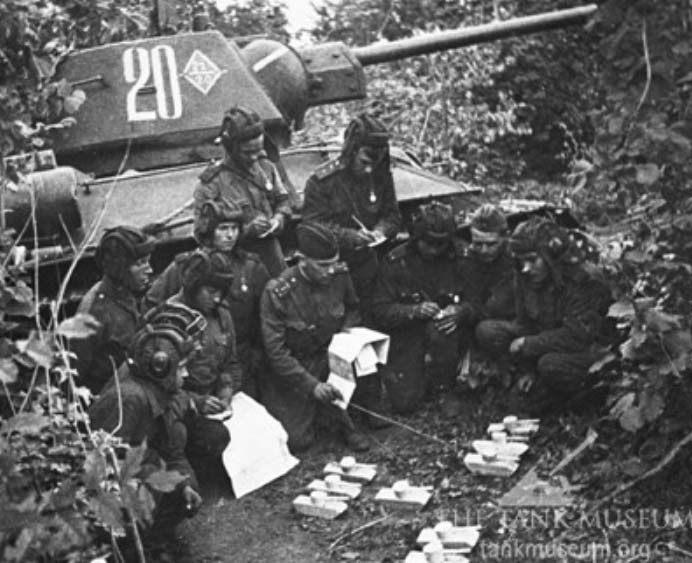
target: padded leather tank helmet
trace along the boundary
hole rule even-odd
[[[341,160],[349,164],[357,151],[362,147],[368,147],[377,152],[380,156],[375,164],[378,165],[386,164],[389,169],[389,134],[386,128],[382,122],[376,118],[363,112],[351,121],[344,134],[344,142],[341,154]]]
[[[154,239],[146,234],[138,228],[125,226],[118,226],[105,231],[96,250],[95,259],[97,265],[105,275],[119,282],[125,281],[130,266],[142,258],[151,254],[154,249]]]
[[[420,205],[413,217],[412,228],[412,236],[415,238],[422,238],[430,240],[451,240],[456,228],[453,209],[450,205],[435,201],[426,204]]]
[[[165,302],[150,310],[145,314],[143,320],[145,324],[162,328],[173,328],[177,330],[182,331],[195,341],[199,339],[206,329],[207,321],[201,313],[179,302]]]
[[[147,324],[136,333],[133,346],[133,359],[135,366],[135,372],[138,376],[150,380],[169,393],[175,393],[179,388],[177,373],[179,366],[195,348],[193,338],[188,334],[172,325],[164,326]]]
[[[215,230],[219,224],[229,222],[237,223],[241,228],[245,221],[245,215],[241,210],[232,208],[222,202],[212,201],[208,201],[203,204],[198,215],[195,220],[194,231],[195,239],[201,244],[207,246],[211,246],[213,242]]]
[[[261,119],[257,113],[251,109],[238,106],[235,106],[226,112],[223,118],[219,135],[219,139],[221,143],[228,152],[232,152],[237,143],[241,143],[258,137],[264,133],[264,127]]]
[[[220,289],[224,295],[229,291],[233,278],[231,263],[227,256],[220,252],[212,252],[196,251],[188,256],[182,265],[182,281],[183,293],[187,301],[191,303],[200,287],[205,285]]]

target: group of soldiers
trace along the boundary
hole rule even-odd
[[[388,423],[380,414],[383,388],[394,413],[412,412],[430,395],[452,400],[459,380],[484,358],[505,374],[515,372],[519,387],[560,401],[587,385],[589,367],[603,352],[603,324],[611,294],[596,267],[585,259],[569,233],[550,219],[531,218],[510,232],[505,216],[492,205],[483,205],[470,217],[470,243],[459,245],[456,216],[451,206],[436,201],[421,206],[413,218],[408,239],[386,253],[379,250],[400,233],[402,223],[390,170],[389,135],[383,124],[369,114],[358,115],[347,128],[341,156],[317,169],[306,183],[301,223],[296,227],[297,263],[287,267],[279,238],[291,214],[288,192],[275,165],[265,156],[263,122],[252,110],[235,107],[224,116],[220,137],[226,156],[203,172],[194,193],[194,233],[199,248],[179,255],[150,285],[153,240],[140,230],[123,226],[105,231],[95,255],[104,276],[84,297],[79,309],[101,323],[93,336],[74,343],[81,380],[97,397],[90,409],[91,426],[117,432],[124,441],[137,446],[146,438],[151,469],[162,465],[179,470],[186,478],[165,503],[192,513],[201,503],[194,471],[219,458],[230,438],[224,424],[205,415],[224,413],[231,417],[231,397],[240,390],[261,402],[286,430],[292,451],[305,449],[314,441],[316,423],[335,429],[353,451],[370,447],[365,427],[378,428]],[[333,404],[342,394],[328,382],[328,347],[333,335],[357,324],[383,331],[392,337],[388,362],[374,374],[359,378],[351,403],[359,409],[344,411]]]

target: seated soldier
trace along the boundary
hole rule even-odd
[[[547,406],[549,401],[557,405],[588,384],[588,368],[603,355],[604,322],[611,302],[611,293],[596,265],[584,261],[567,231],[548,219],[532,218],[517,227],[510,240],[510,247],[515,259],[515,278],[517,313],[516,320],[484,320],[477,326],[476,335],[479,345],[496,357],[511,357],[513,362],[531,370],[519,379],[518,386],[521,391],[528,391],[537,382],[535,401],[536,411]]]
[[[391,343],[385,378],[385,384],[394,412],[410,412],[419,406],[427,390],[437,387],[450,389],[453,385],[462,347],[469,338],[468,331],[462,330],[469,324],[470,312],[462,301],[462,288],[456,255],[452,240],[455,230],[453,211],[450,205],[434,202],[421,206],[413,220],[411,240],[390,251],[378,271],[373,302],[373,316],[377,326],[391,335]],[[454,400],[451,396],[444,400]]]
[[[127,353],[141,318],[138,301],[139,295],[147,288],[152,271],[149,262],[150,255],[154,247],[153,239],[145,235],[138,229],[121,226],[105,230],[96,252],[95,260],[104,275],[82,298],[77,312],[92,315],[99,323],[98,330],[87,338],[72,341],[71,345],[77,356],[76,368],[83,383],[96,395],[103,387],[111,378],[118,367],[125,361]]]
[[[368,449],[369,443],[367,437],[356,430],[347,414],[331,402],[343,398],[338,389],[326,382],[329,370],[327,349],[334,334],[356,324],[359,319],[358,303],[346,264],[339,262],[338,241],[329,229],[318,223],[301,223],[296,231],[300,262],[286,270],[277,278],[269,282],[264,292],[261,305],[263,334],[266,352],[271,366],[271,372],[262,390],[263,401],[270,413],[281,422],[289,437],[289,447],[295,451],[309,447],[314,441],[314,423],[319,410],[321,415],[332,418],[340,426],[348,446],[357,451]],[[377,394],[377,389],[367,390]]]
[[[111,379],[88,411],[93,428],[113,432],[130,446],[139,446],[146,440],[147,447],[139,475],[143,479],[165,466],[165,470],[176,470],[186,478],[175,490],[162,496],[154,495],[157,502],[151,534],[169,532],[182,518],[192,516],[203,502],[197,490],[196,477],[185,455],[186,431],[183,420],[189,404],[180,393],[184,379],[187,375],[186,362],[194,347],[194,338],[170,322],[157,323],[144,325],[134,336],[131,355],[118,372],[118,385]],[[192,319],[188,324],[194,326]]]
[[[268,271],[257,256],[242,249],[237,244],[243,228],[243,213],[218,202],[205,202],[195,223],[195,237],[200,245],[200,250],[207,253],[215,251],[224,253],[229,260],[232,277],[225,299],[234,322],[238,357],[242,366],[243,380],[241,390],[253,398],[258,398],[257,378],[266,368],[266,361],[262,347],[259,313],[259,304],[262,292],[269,279]],[[182,265],[192,253],[180,253],[175,259],[153,283],[145,298],[145,306],[149,308],[161,303],[180,291],[182,284]]]
[[[189,458],[195,462],[195,467],[202,467],[210,461],[220,458],[230,439],[228,431],[222,422],[206,418],[206,415],[221,413],[227,410],[230,416],[230,405],[234,392],[239,391],[242,383],[242,370],[237,357],[234,324],[229,311],[225,305],[224,299],[231,285],[232,277],[230,262],[223,253],[198,251],[190,254],[182,265],[182,289],[168,300],[168,304],[181,303],[201,314],[207,323],[199,339],[200,345],[190,356],[187,366],[189,375],[183,386],[192,396],[198,414],[187,418],[188,438],[187,453]]]

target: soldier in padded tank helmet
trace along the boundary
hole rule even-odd
[[[383,261],[378,274],[373,301],[373,315],[377,327],[389,333],[391,337],[391,346],[384,381],[394,412],[411,412],[419,406],[426,393],[435,390],[443,390],[443,403],[454,399],[451,393],[454,384],[457,364],[468,339],[467,326],[471,319],[469,307],[463,299],[463,290],[453,238],[456,229],[452,207],[436,201],[420,206],[414,217],[410,240],[389,252]]]
[[[260,117],[252,110],[235,106],[224,115],[220,133],[220,140],[225,150],[223,161],[210,165],[202,174],[194,191],[195,217],[199,220],[204,204],[209,201],[219,202],[232,209],[242,211],[245,223],[241,243],[245,249],[258,255],[272,276],[278,275],[285,267],[284,257],[278,238],[291,214],[289,195],[274,164],[268,159],[264,151],[264,128]]]
[[[147,318],[146,323],[134,334],[127,361],[123,363],[117,374],[118,384],[112,379],[89,409],[92,428],[114,433],[133,448],[146,442],[146,449],[138,475],[142,480],[162,469],[179,472],[184,478],[169,494],[155,493],[156,508],[152,527],[146,531],[146,537],[170,534],[177,523],[195,513],[202,503],[196,476],[185,454],[187,435],[184,420],[191,406],[187,396],[181,390],[187,374],[187,361],[196,346],[196,340],[204,323],[202,316],[188,308],[173,305]]]
[[[183,284],[183,266],[190,256],[198,251],[208,254],[219,252],[226,256],[230,270],[229,286],[225,293],[225,300],[234,322],[238,357],[243,369],[242,391],[255,399],[259,397],[258,379],[266,369],[266,359],[262,346],[259,315],[259,305],[262,292],[269,279],[269,273],[257,254],[246,251],[238,244],[245,227],[243,212],[218,201],[208,201],[203,204],[194,226],[194,235],[200,246],[197,250],[179,254],[153,283],[145,298],[145,307],[150,308],[165,301],[180,291]]]
[[[378,256],[375,247],[381,241],[393,238],[400,229],[401,218],[396,198],[390,166],[388,131],[379,120],[368,114],[361,114],[352,120],[345,133],[341,155],[317,169],[307,181],[303,211],[304,220],[323,223],[336,235],[342,259],[348,264],[356,291],[361,303],[361,312],[365,321],[369,321],[371,303],[375,277],[378,265]]]
[[[87,292],[80,303],[78,313],[91,314],[99,323],[97,331],[86,339],[75,339],[70,345],[77,356],[77,369],[81,382],[95,394],[99,392],[124,360],[141,317],[138,297],[147,289],[152,271],[149,260],[155,242],[138,229],[121,226],[105,231],[98,246],[95,259],[102,271],[102,279]]]
[[[535,412],[563,403],[589,385],[589,367],[604,355],[604,345],[609,344],[606,317],[612,299],[610,290],[599,268],[586,260],[566,229],[549,219],[534,217],[520,224],[512,234],[509,243],[515,265],[516,318],[512,320],[485,319],[475,328],[478,343],[489,355],[516,367],[519,372],[517,384],[520,391],[532,391]]]

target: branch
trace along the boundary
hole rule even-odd
[[[123,421],[123,408],[121,391],[119,379],[116,366],[111,355],[110,360],[114,372],[114,376],[113,376],[116,388],[118,401],[118,422],[115,428],[111,431],[110,436],[115,436],[116,433],[121,429]]]
[[[673,461],[678,454],[687,444],[692,443],[692,432],[690,432],[673,447],[664,458],[659,461],[657,465],[648,471],[617,488],[617,489],[599,501],[588,512],[593,512],[597,510],[603,505],[613,500],[614,498],[627,491],[639,483],[658,473]]]
[[[344,540],[349,538],[361,532],[385,521],[389,518],[389,514],[384,516],[363,525],[348,532],[338,537],[328,548],[328,553],[330,553],[334,550],[336,546]]]
[[[71,263],[61,285],[55,302],[57,308],[62,303],[67,287],[76,267],[102,222],[112,193],[122,174],[129,157],[132,139],[130,137],[118,170],[112,182],[104,199],[103,205],[96,219],[92,224],[87,235],[85,237]]]
[[[647,31],[646,20],[643,20],[642,25],[642,30],[641,34],[645,61],[646,65],[646,83],[633,117],[638,114],[645,101],[650,89],[652,77],[652,70],[647,38]]]

